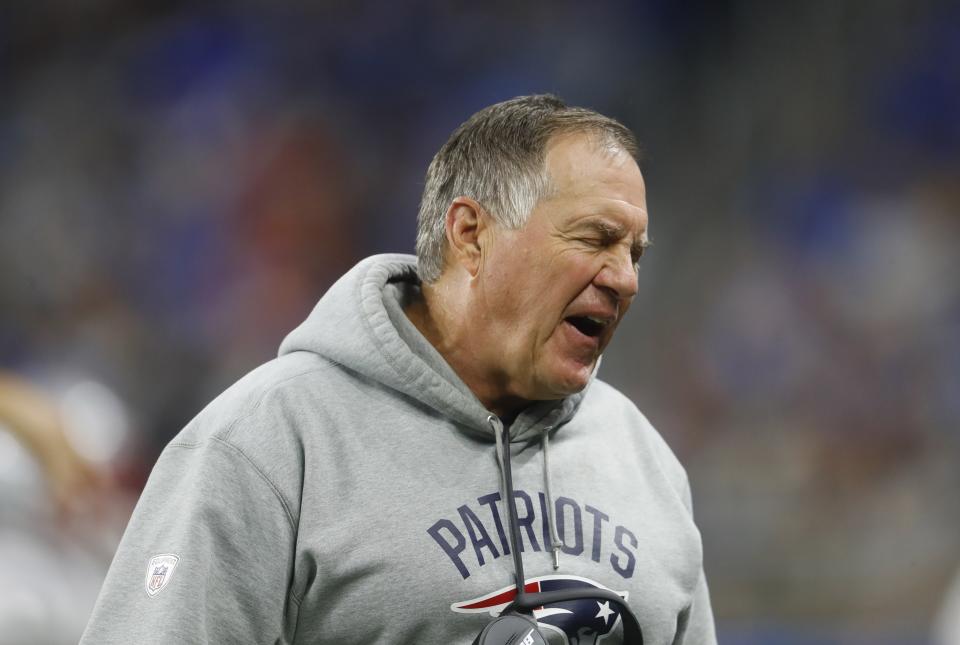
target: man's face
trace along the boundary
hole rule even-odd
[[[636,263],[646,243],[647,217],[644,180],[634,160],[626,152],[601,148],[589,135],[577,134],[559,137],[549,145],[545,163],[554,191],[536,205],[523,229],[509,230],[496,225],[486,228],[481,263],[475,285],[479,299],[474,338],[485,345],[482,355],[488,371],[506,399],[541,400],[560,398],[582,390],[637,291]]]

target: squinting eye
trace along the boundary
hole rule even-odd
[[[606,243],[604,241],[596,239],[584,238],[582,241],[585,245],[593,249],[602,249],[606,247]]]

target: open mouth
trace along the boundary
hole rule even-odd
[[[607,322],[588,316],[572,316],[564,319],[584,335],[593,338],[599,337],[607,326]]]

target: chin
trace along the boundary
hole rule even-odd
[[[598,361],[592,359],[589,363],[568,357],[564,360],[556,360],[540,364],[540,369],[533,374],[532,390],[535,394],[527,400],[555,400],[579,393],[588,385]]]
[[[548,388],[555,394],[550,398],[563,398],[581,392],[589,383],[593,370],[591,365],[591,367],[575,374],[568,374],[561,378],[557,378],[550,383]]]

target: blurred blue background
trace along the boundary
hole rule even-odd
[[[368,253],[412,250],[417,206],[427,163],[452,129],[480,107],[521,94],[548,92],[623,120],[642,140],[654,246],[641,268],[641,293],[605,359],[600,375],[633,397],[689,468],[721,643],[914,644],[935,642],[935,621],[954,614],[943,602],[960,558],[960,7],[957,3],[898,0],[773,3],[745,0],[674,2],[228,2],[10,1],[0,7],[0,369],[45,396],[77,456],[98,476],[96,502],[85,504],[50,500],[49,466],[11,426],[0,433],[0,557],[15,565],[0,577],[0,623],[35,635],[29,642],[76,642],[135,497],[161,448],[203,405],[244,372],[274,356],[280,341],[342,272]]]

